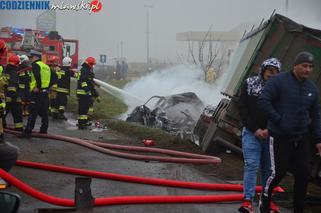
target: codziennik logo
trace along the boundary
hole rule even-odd
[[[77,3],[69,3],[62,1],[58,3],[51,3],[50,5],[50,1],[25,0],[0,0],[0,10],[65,10],[80,11],[82,10],[90,12],[88,13],[90,14],[98,12],[102,9],[102,3],[98,0],[85,1],[83,0]]]

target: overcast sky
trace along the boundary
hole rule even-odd
[[[258,24],[262,18],[267,19],[275,8],[279,14],[285,14],[286,0],[101,0],[103,7],[101,11],[90,15],[87,11],[57,11],[57,29],[64,38],[72,38],[79,39],[80,43],[80,51],[81,57],[92,56],[97,57],[101,54],[107,54],[108,58],[120,56],[121,52],[121,41],[123,45],[123,56],[130,61],[146,61],[146,7],[143,5],[153,5],[150,9],[150,54],[152,58],[156,58],[162,60],[175,57],[185,44],[181,42],[176,42],[176,33],[190,31],[207,31],[212,24],[212,31],[228,31],[241,24],[248,23],[254,23]],[[289,0],[289,8],[288,15],[295,20],[308,26],[321,29],[321,0]],[[27,28],[35,28],[36,24],[35,17],[44,11],[26,11],[14,10],[16,11],[0,10],[0,26],[11,26]],[[65,2],[72,3],[78,3],[82,0],[73,0],[69,1],[65,0]],[[61,3],[63,0],[54,0],[53,3]]]

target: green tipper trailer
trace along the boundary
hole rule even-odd
[[[302,51],[310,51],[315,57],[315,64],[313,72],[310,77],[321,91],[321,31],[304,26],[293,21],[288,18],[278,14],[275,14],[267,21],[263,23],[257,28],[246,34],[242,38],[227,71],[227,84],[221,93],[227,98],[222,99],[216,108],[211,121],[204,135],[199,136],[204,140],[200,141],[200,145],[205,152],[212,153],[218,153],[223,147],[238,153],[242,153],[241,146],[241,130],[242,126],[237,107],[241,85],[247,77],[257,74],[260,65],[265,59],[273,57],[278,58],[282,64],[282,71],[288,71],[293,67],[294,59],[297,54]],[[321,178],[320,159],[315,159],[313,175],[317,178]]]

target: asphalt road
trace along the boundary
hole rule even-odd
[[[184,181],[207,182],[217,183],[225,181],[216,178],[209,174],[205,174],[201,172],[189,165],[155,162],[143,162],[119,158],[107,155],[76,145],[70,143],[52,140],[35,138],[31,139],[21,139],[10,135],[6,135],[7,140],[20,148],[20,160],[48,163],[107,172],[130,175],[171,179]],[[92,192],[94,197],[149,195],[209,195],[226,193],[227,192],[203,191],[154,186],[121,182],[97,179],[93,179],[91,186]],[[75,181],[76,176],[72,175],[57,173],[26,168],[16,166],[12,169],[11,173],[16,177],[33,187],[47,194],[63,198],[68,198],[73,199],[74,195]],[[240,202],[234,203],[189,204],[163,204],[131,205],[116,205],[112,206],[96,207],[91,211],[85,212],[103,213],[107,212],[114,213],[122,212],[137,213],[147,212],[156,213],[160,212],[177,213],[222,213],[237,212]],[[75,125],[75,120],[70,120],[67,122],[57,122],[50,120],[49,134],[58,134],[81,138],[88,138],[94,140],[103,139],[107,141],[127,140],[130,139],[119,133],[107,129],[102,132],[91,132],[88,130],[78,130]],[[13,187],[8,190],[18,193],[22,199],[19,213],[25,213],[38,212],[34,209],[50,208],[59,209],[65,208],[45,203],[35,199],[21,192]],[[37,125],[35,130],[40,129]]]

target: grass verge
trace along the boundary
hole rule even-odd
[[[126,112],[127,111],[127,107],[122,101],[115,97],[99,89],[98,90],[100,94],[100,102],[95,102],[94,105],[94,111],[93,118],[96,119],[105,119],[112,118],[116,116]],[[71,92],[68,102],[67,111],[71,112],[75,114],[78,114],[78,102],[76,94],[76,89],[72,89]],[[77,82],[72,80],[71,84],[71,88],[76,88]],[[124,86],[126,82],[114,82],[115,86],[120,85]]]

